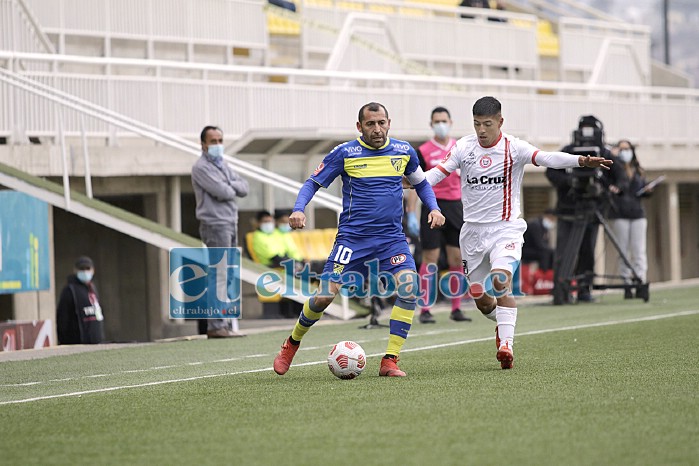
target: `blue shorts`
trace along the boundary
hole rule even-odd
[[[374,239],[370,240],[360,240],[348,238],[337,238],[323,270],[323,278],[328,277],[329,281],[342,283],[342,274],[353,272],[361,274],[365,280],[369,278],[370,270],[373,274],[377,272],[389,273],[395,275],[398,271],[406,269],[411,270],[417,269],[406,239],[378,241]]]

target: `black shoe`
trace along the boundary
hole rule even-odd
[[[643,300],[644,302],[648,302],[649,300],[649,284],[647,283],[636,288],[636,297]]]
[[[634,297],[633,290],[630,288],[625,288],[624,293],[624,299],[634,299]]]
[[[457,309],[452,311],[450,315],[450,319],[456,321],[472,321],[472,319],[464,314],[461,310]]]
[[[579,302],[592,303],[596,301],[594,299],[589,292],[585,293],[586,292],[579,292],[578,294],[577,301]]]
[[[436,322],[432,314],[428,311],[423,311],[422,313],[421,311],[419,318],[419,322],[424,324],[429,323],[436,323]]]

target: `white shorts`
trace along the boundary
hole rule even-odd
[[[464,223],[460,235],[460,247],[464,270],[470,284],[477,283],[486,286],[486,280],[492,269],[499,269],[506,270],[513,274],[519,264],[522,253],[523,235],[527,228],[526,220],[520,218],[513,221],[502,221],[482,224],[476,223]]]

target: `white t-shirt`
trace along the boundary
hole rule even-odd
[[[579,156],[558,152],[543,152],[527,142],[502,132],[495,144],[489,147],[482,147],[475,134],[461,138],[439,165],[426,173],[429,184],[435,184],[455,170],[461,169],[461,193],[463,205],[463,217],[465,222],[476,223],[487,223],[515,220],[521,216],[520,199],[520,190],[524,172],[524,167],[527,163],[555,168],[579,167]]]

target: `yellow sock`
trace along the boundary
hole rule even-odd
[[[323,310],[317,312],[312,310],[310,306],[310,299],[304,303],[303,310],[291,334],[291,338],[299,342],[308,331],[312,325],[320,319],[323,313]]]
[[[398,299],[393,307],[390,318],[390,334],[386,354],[397,356],[406,340],[412,323],[412,319],[414,314],[415,302],[408,302]]]

